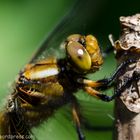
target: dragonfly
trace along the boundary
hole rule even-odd
[[[8,135],[12,134],[13,137],[4,137],[4,139],[30,139],[31,127],[36,126],[45,119],[50,117],[53,112],[60,106],[71,101],[73,118],[74,120],[78,136],[80,140],[84,140],[84,136],[81,129],[80,119],[78,116],[79,106],[77,101],[75,97],[68,94],[70,90],[72,93],[76,92],[79,88],[83,89],[88,93],[102,100],[107,100],[110,98],[104,94],[100,94],[98,91],[94,90],[94,86],[96,88],[105,83],[103,79],[97,82],[86,79],[83,77],[87,72],[94,71],[98,70],[101,64],[103,63],[102,56],[98,43],[95,37],[91,35],[81,35],[80,33],[72,34],[76,32],[75,27],[78,25],[74,24],[73,28],[68,28],[65,30],[72,18],[76,12],[70,12],[70,16],[66,16],[64,19],[47,38],[47,39],[37,52],[25,67],[20,72],[15,84],[14,92],[9,96],[5,112],[2,112],[1,118],[1,131],[2,135],[8,134]],[[51,54],[54,52],[53,56],[57,56],[58,59],[53,58]],[[66,89],[67,93],[65,96],[63,94]],[[93,53],[96,54],[92,59]],[[76,45],[78,48],[74,51]],[[61,45],[61,49],[57,48]],[[47,95],[55,95],[53,97]],[[71,84],[73,80],[75,83]],[[58,56],[60,53],[62,56]],[[64,53],[67,56],[63,56]],[[60,75],[60,81],[58,79]],[[55,77],[57,74],[58,78]],[[46,88],[46,84],[48,87]],[[53,50],[50,49],[53,48]]]

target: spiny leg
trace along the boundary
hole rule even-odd
[[[73,96],[71,101],[72,109],[72,113],[74,122],[76,126],[76,129],[78,134],[79,140],[85,140],[85,137],[81,129],[80,119],[79,115],[80,117],[80,112],[79,105],[76,98]]]
[[[117,94],[121,95],[119,93],[121,92],[119,91],[115,94],[112,96],[110,96],[103,94],[96,90],[90,87],[84,87],[84,90],[90,95],[99,99],[103,101],[108,102],[112,100],[117,96],[119,95]]]
[[[120,73],[127,65],[138,61],[133,59],[128,59],[130,60],[125,61],[119,65],[115,72],[110,76],[112,77],[102,79],[97,81],[94,81],[82,78],[78,78],[77,81],[79,83],[84,85],[85,86],[89,87],[96,88],[104,90],[109,88],[115,83],[113,83],[116,78],[117,78]]]
[[[139,60],[131,59],[127,59],[129,60],[125,61],[119,65],[115,71],[111,76],[112,77],[102,79],[97,81],[97,82],[101,83],[101,86],[98,88],[102,89],[106,89],[111,86],[112,86],[114,81],[122,71],[123,70],[125,69],[127,65],[137,62]]]
[[[108,102],[112,100],[112,97],[110,96],[106,96],[108,95],[103,94],[96,90],[90,87],[86,86],[84,88],[85,92],[92,96],[104,101]]]
[[[136,71],[134,71],[131,78],[127,78],[129,79],[127,80],[126,81],[120,88],[116,89],[114,95],[110,96],[109,99],[110,97],[109,101],[113,100],[114,98],[120,96],[122,92],[123,92],[132,85],[132,82],[135,81],[135,82],[140,80],[140,72]]]
[[[92,87],[93,88],[97,88],[102,86],[102,83],[97,81],[93,81],[88,79],[80,78],[79,79],[78,77],[77,82],[84,85],[85,86]]]
[[[110,96],[108,96],[104,94],[103,94],[96,90],[90,87],[86,86],[84,88],[85,91],[90,95],[102,100],[107,102],[111,101],[116,97],[120,96],[123,91],[127,88],[130,87],[133,81],[137,81],[140,80],[140,73],[136,71],[134,71],[132,77],[127,80],[121,87],[121,88],[115,90],[115,91],[114,95]]]

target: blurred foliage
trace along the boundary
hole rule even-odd
[[[71,8],[75,0],[39,0],[1,0],[0,3],[0,71],[0,101],[3,103],[6,97],[11,86],[9,86],[14,80],[20,69],[28,62],[35,51],[40,46],[40,42],[45,39],[53,29],[62,18]],[[126,16],[134,14],[139,12],[139,7],[140,1],[136,0],[131,1],[121,0],[116,1],[110,0],[79,0],[69,16],[64,26],[58,32],[54,33],[52,37],[55,39],[65,37],[65,35],[72,33],[93,34],[97,37],[103,50],[105,50],[109,45],[108,34],[112,33],[116,40],[119,36],[120,30],[119,17],[123,15]],[[88,140],[96,139],[101,140],[111,140],[112,131],[111,133],[113,118],[113,103],[104,103],[100,101],[93,99],[82,92],[78,92],[77,97],[79,98],[81,105],[81,109],[87,121],[91,126],[88,126],[88,129],[84,129],[85,134]],[[39,140],[60,140],[70,140],[77,139],[77,137],[74,126],[71,119],[71,113],[68,105],[56,112],[55,116],[51,118],[46,122],[45,122],[38,128],[34,128],[33,131],[36,136]],[[114,55],[110,53],[107,57],[103,66],[101,70],[95,74],[87,76],[95,80],[103,78],[108,76],[114,71],[116,66],[115,61]],[[53,47],[51,44],[49,47]]]

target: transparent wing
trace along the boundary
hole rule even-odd
[[[61,44],[67,36],[74,33],[78,33],[85,34],[87,28],[90,22],[88,21],[92,19],[93,20],[95,16],[94,12],[96,9],[96,2],[97,4],[96,0],[93,6],[93,2],[90,0],[84,1],[86,0],[77,0],[71,9],[66,14],[54,29],[46,38],[40,46],[36,53],[35,54],[30,61],[30,63],[33,62],[43,59],[51,55],[54,55],[59,57],[62,53],[60,47]]]
[[[84,120],[82,122],[82,130],[88,140],[97,140],[95,139],[104,140],[110,140],[112,139],[112,135],[113,125],[112,125],[114,120],[113,115],[113,107],[112,103],[106,104],[108,103],[102,103],[104,102],[94,99],[90,99],[92,98],[85,95],[79,99],[80,107],[82,116]],[[43,125],[44,127],[41,126],[39,130],[38,128],[34,133],[38,132],[37,133],[37,138],[44,135],[45,138],[51,140],[57,139],[59,138],[65,140],[65,139],[70,140],[77,140],[77,134],[75,130],[75,126],[73,122],[70,106],[68,105],[69,106],[65,106],[57,111],[55,115],[52,117]]]

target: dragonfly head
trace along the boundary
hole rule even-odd
[[[91,35],[83,36],[79,34],[75,34],[68,36],[68,37],[65,44],[66,53],[68,60],[69,64],[72,66],[73,70],[74,70],[81,73],[87,73],[92,71],[96,71],[100,67],[103,62],[103,60],[97,40],[94,36]]]

